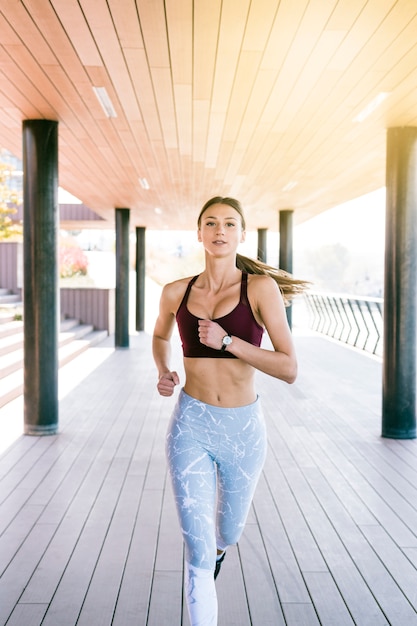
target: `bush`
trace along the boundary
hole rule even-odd
[[[87,257],[79,246],[70,240],[60,241],[59,252],[59,272],[60,278],[70,278],[74,276],[83,276],[87,274],[88,265],[88,261]]]

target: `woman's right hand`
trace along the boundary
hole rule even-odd
[[[179,384],[180,380],[177,372],[173,371],[171,372],[166,372],[160,376],[157,384],[157,388],[160,395],[167,397],[172,396],[174,391],[175,386]]]

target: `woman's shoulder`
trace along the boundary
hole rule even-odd
[[[184,295],[188,285],[193,277],[189,277],[181,278],[166,284],[163,288],[162,293],[162,297],[168,301],[172,303],[173,309],[177,303],[178,306],[180,302]]]
[[[270,276],[266,274],[248,274],[248,286],[250,286],[252,290],[258,290],[269,289],[274,288],[274,284],[276,287],[276,281]]]
[[[272,277],[266,274],[248,274],[248,296],[252,305],[257,309],[274,301],[277,297],[282,298],[281,292],[277,283]]]
[[[165,290],[169,292],[174,292],[174,293],[178,291],[185,290],[188,285],[190,281],[195,277],[192,276],[188,277],[181,278],[166,284],[163,288]]]

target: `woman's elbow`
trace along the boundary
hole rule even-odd
[[[297,371],[295,371],[290,375],[288,376],[285,382],[289,383],[287,384],[292,384],[296,381],[297,375]]]
[[[291,360],[288,364],[284,375],[281,379],[285,382],[289,384],[293,384],[295,381],[297,377],[298,371],[297,361],[295,359],[291,359]]]

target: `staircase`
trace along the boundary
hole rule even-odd
[[[0,308],[4,309],[9,308],[13,308],[21,304],[19,296],[14,294],[8,289],[0,288]]]
[[[6,300],[14,297],[7,294],[0,297],[0,408],[23,393],[23,322],[14,320],[16,300]],[[97,331],[90,325],[80,324],[78,320],[72,319],[66,319],[61,322],[58,343],[59,348],[58,352],[59,368],[64,365],[92,346],[107,338],[107,331]]]

